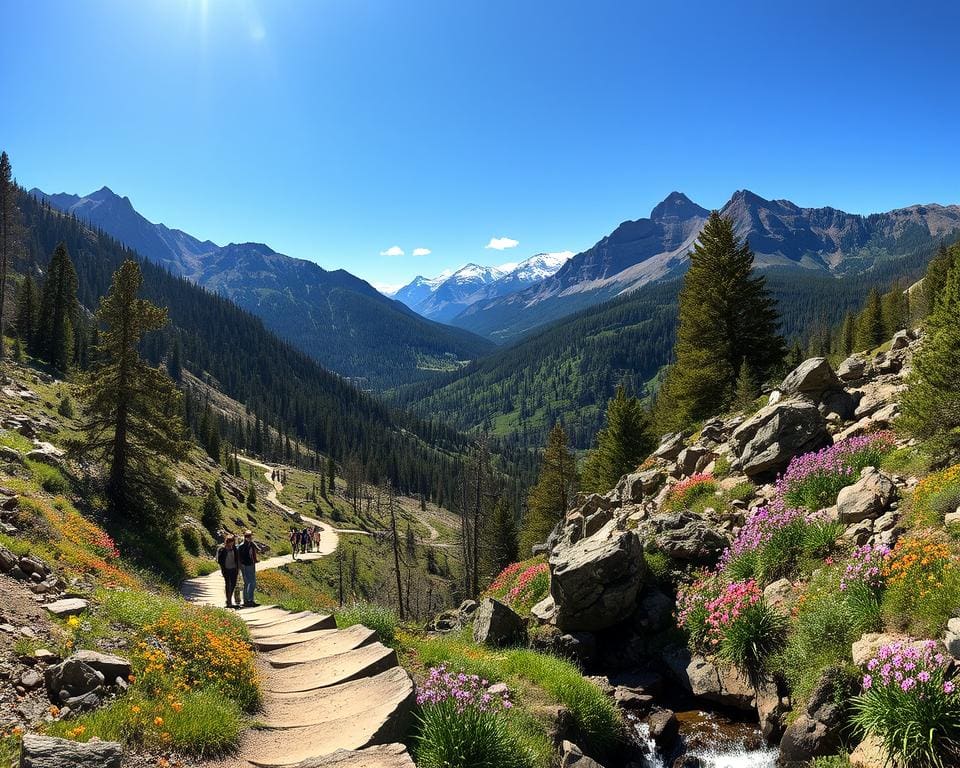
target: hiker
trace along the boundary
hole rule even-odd
[[[308,529],[304,528],[301,532],[301,540],[302,548],[305,553],[310,551],[310,535]]]
[[[235,546],[235,535],[227,533],[224,538],[224,543],[218,548],[216,556],[225,584],[226,608],[240,608],[239,601],[236,606],[233,604],[234,592],[237,585],[239,569],[239,559],[237,550]]]
[[[243,607],[256,607],[255,596],[256,574],[256,565],[258,561],[258,554],[256,546],[253,540],[253,532],[247,529],[244,533],[244,539],[237,549],[243,580]]]
[[[319,527],[315,527],[314,530],[313,537],[315,548],[315,550],[319,552],[320,548],[321,538],[321,531]]]
[[[298,551],[299,539],[299,531],[295,527],[291,527],[289,538],[291,546],[293,560],[297,560],[296,559]]]

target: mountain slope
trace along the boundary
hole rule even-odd
[[[377,389],[420,379],[431,371],[454,368],[489,351],[493,345],[471,333],[423,319],[403,305],[384,296],[366,282],[343,270],[327,271],[311,261],[291,258],[258,243],[231,244],[222,247],[160,224],[151,223],[134,209],[129,199],[104,188],[84,198],[62,194],[48,195],[34,188],[30,194],[107,232],[151,261],[202,286],[222,294],[259,317],[272,330],[337,373],[362,379]]]
[[[653,209],[649,218],[626,222],[591,248],[575,256],[552,277],[522,291],[483,302],[477,302],[452,321],[456,325],[500,341],[516,338],[543,324],[651,283],[680,274],[686,265],[688,253],[709,212],[676,191]],[[747,238],[754,250],[760,267],[789,266],[830,274],[860,273],[887,259],[894,259],[960,231],[960,206],[915,206],[867,216],[846,213],[832,208],[803,208],[784,200],[769,201],[745,189],[735,193],[720,212],[733,220],[738,236]]]
[[[510,447],[535,448],[542,445],[547,432],[558,420],[562,421],[575,448],[588,448],[602,422],[604,408],[618,383],[624,382],[635,392],[642,392],[670,360],[676,323],[676,301],[680,279],[655,281],[599,305],[579,311],[535,331],[513,345],[500,350],[457,373],[426,383],[412,385],[394,394],[397,402],[421,414],[442,418],[456,428],[467,431],[488,430]],[[774,265],[765,270],[768,286],[778,302],[786,338],[806,337],[820,327],[828,328],[839,322],[847,311],[858,311],[871,287],[886,289],[898,279],[906,286],[923,274],[936,246],[928,242],[895,258],[879,259],[868,269],[838,276],[828,271]]]
[[[138,258],[143,264],[143,296],[169,309],[169,326],[145,340],[145,354],[154,362],[160,362],[176,345],[181,351],[183,367],[237,401],[245,404],[252,413],[340,461],[358,457],[373,476],[386,476],[407,493],[424,493],[436,499],[442,484],[449,483],[446,498],[450,498],[455,470],[453,455],[465,447],[462,441],[452,430],[393,411],[334,374],[323,369],[315,360],[269,332],[260,320],[222,296],[216,295],[146,260],[105,233],[94,231],[80,222],[41,205],[35,198],[23,194],[18,202],[30,234],[26,258],[13,266],[22,273],[44,269],[57,242],[65,241],[79,276],[79,300],[91,311],[108,289],[113,273],[125,258]]]

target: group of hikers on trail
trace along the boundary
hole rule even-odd
[[[225,583],[226,608],[254,607],[258,605],[255,601],[256,567],[258,560],[258,551],[253,539],[253,531],[245,530],[243,536],[243,541],[237,546],[235,535],[228,533],[224,536],[224,542],[217,550],[216,558]],[[238,576],[242,573],[243,578],[242,597],[242,606],[237,588]]]
[[[318,526],[314,526],[312,530],[305,527],[301,530],[293,526],[290,531],[289,538],[293,558],[296,559],[297,554],[305,554],[311,552],[317,552],[320,550],[321,536],[321,531]]]

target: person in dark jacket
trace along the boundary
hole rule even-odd
[[[255,601],[256,567],[258,556],[257,548],[253,540],[253,532],[247,529],[244,533],[244,539],[238,548],[239,563],[243,578],[243,607],[254,607],[258,604]]]
[[[233,605],[233,599],[237,584],[240,563],[238,551],[235,545],[235,538],[233,534],[227,534],[224,539],[224,543],[217,550],[217,559],[225,584],[226,608],[240,608],[239,604]]]

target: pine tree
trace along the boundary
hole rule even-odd
[[[78,282],[76,272],[65,244],[61,242],[55,249],[47,270],[40,306],[36,339],[36,353],[62,372],[66,372],[73,358],[74,332],[79,312],[77,297]]]
[[[615,396],[608,403],[606,414],[606,425],[598,433],[596,446],[589,454],[584,462],[582,483],[585,490],[603,493],[614,487],[622,475],[633,471],[655,446],[648,415],[638,398],[627,396],[625,387],[621,385],[617,388]]]
[[[882,296],[881,307],[884,330],[884,339],[889,339],[898,331],[906,328],[909,318],[909,298],[897,282],[890,291]]]
[[[251,478],[248,482],[248,486],[246,498],[246,505],[251,509],[255,509],[257,502],[257,493],[255,484]]]
[[[145,333],[159,329],[166,323],[166,311],[138,296],[142,281],[139,264],[128,260],[114,274],[112,287],[100,303],[96,319],[104,326],[97,351],[98,364],[84,379],[79,393],[84,409],[80,440],[74,447],[86,457],[105,462],[108,466],[107,495],[113,513],[166,528],[179,503],[173,487],[169,463],[184,456],[189,445],[181,418],[180,393],[162,368],[154,368],[141,358],[138,347]]]
[[[562,425],[558,422],[549,433],[538,480],[529,494],[527,512],[523,522],[520,539],[521,556],[527,556],[534,545],[543,542],[553,528],[564,516],[577,484],[576,461],[568,447],[567,435]]]
[[[6,306],[8,267],[21,243],[23,230],[22,219],[17,203],[17,186],[12,177],[12,170],[8,155],[5,151],[0,153],[0,358],[5,357],[5,333],[4,322]]]
[[[856,327],[855,318],[851,312],[847,312],[844,318],[840,333],[840,338],[839,342],[840,350],[844,355],[848,356],[852,354],[855,348]]]
[[[17,302],[16,327],[17,338],[29,349],[33,349],[37,323],[38,301],[36,286],[29,272],[22,282],[18,293]]]
[[[929,444],[933,455],[943,454],[960,449],[960,330],[960,244],[951,248],[953,259],[943,287],[937,294],[933,314],[928,318],[924,343],[914,358],[913,369],[901,398],[901,415],[897,423],[898,429]]]
[[[512,508],[506,499],[501,498],[495,506],[489,526],[490,534],[489,546],[485,549],[488,560],[485,571],[488,575],[487,579],[491,578],[518,559],[518,530],[516,517]]]
[[[785,349],[783,340],[778,331],[779,320],[775,302],[767,290],[764,277],[752,273],[754,256],[747,242],[739,240],[734,233],[732,223],[714,212],[704,227],[690,256],[690,263],[679,298],[679,323],[674,351],[675,359],[663,384],[664,399],[657,406],[657,421],[661,432],[679,428],[717,412],[732,403],[737,375],[745,359],[761,382],[782,361]]]
[[[327,461],[327,472],[329,492],[333,495],[335,492],[335,464],[332,456],[328,456]]]
[[[734,404],[739,408],[745,410],[750,409],[760,393],[760,387],[748,363],[744,360],[738,373],[735,389]]]
[[[869,294],[864,307],[857,319],[857,346],[859,350],[869,350],[881,344],[886,337],[884,325],[882,299],[878,290],[874,287]]]
[[[955,249],[949,249],[941,242],[937,253],[928,265],[927,271],[923,281],[923,301],[927,315],[932,314],[939,296],[945,286],[947,274],[953,261]]]
[[[222,523],[222,511],[220,501],[216,492],[215,488],[211,487],[205,498],[201,508],[201,523],[211,534],[216,535]]]

